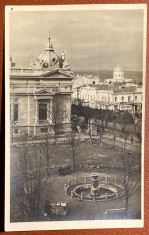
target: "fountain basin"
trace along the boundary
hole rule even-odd
[[[90,178],[85,176],[83,181],[83,178],[76,178],[73,180],[68,182],[68,184],[65,184],[65,194],[71,195],[71,198],[77,198],[81,200],[96,201],[105,201],[119,198],[123,196],[124,194],[124,190],[122,186],[116,184],[116,180],[114,177],[114,181],[113,183],[110,181],[113,181],[113,178],[107,178],[107,176],[104,178],[99,178],[99,174],[97,173],[92,173]]]
[[[98,200],[113,199],[117,197],[118,195],[118,189],[115,187],[111,187],[113,186],[101,184],[99,189],[95,189],[95,190],[96,191],[92,192],[93,189],[91,184],[82,184],[84,185],[79,185],[77,186],[73,189],[74,197],[80,197],[82,193],[83,194],[83,198],[86,200],[93,200],[94,195],[95,195],[95,199]]]

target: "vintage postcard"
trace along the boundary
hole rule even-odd
[[[146,4],[119,4],[111,5],[102,5],[33,6],[6,6],[5,11],[5,52],[6,122],[5,191],[5,231],[72,229],[143,227],[144,221],[144,130],[146,63],[146,44],[147,10]]]

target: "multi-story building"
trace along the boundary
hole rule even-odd
[[[107,85],[98,85],[96,86],[90,85],[86,86],[82,86],[76,89],[74,89],[73,98],[73,102],[77,104],[80,103],[84,106],[89,106],[93,108],[104,109],[106,109],[118,111],[128,111],[133,114],[141,113],[142,107],[142,88],[138,88],[135,86],[128,87],[116,85],[115,86]]]
[[[96,108],[96,88],[95,86],[87,85],[83,85],[85,86],[76,87],[78,88],[73,88],[73,94],[72,99],[73,97],[73,103],[78,104],[82,104],[84,106],[89,106],[93,108]]]
[[[73,75],[70,66],[66,60],[64,51],[60,57],[56,55],[49,36],[49,42],[43,53],[39,56],[35,62],[31,61],[31,62],[28,68],[24,67],[18,68],[11,60],[10,77],[10,109],[11,131],[13,135],[19,136],[23,132],[29,136],[34,136],[48,131],[52,131],[53,125],[57,126],[57,133],[68,131],[71,118],[71,105],[72,83]]]

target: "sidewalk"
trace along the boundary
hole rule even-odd
[[[125,149],[128,150],[132,151],[133,152],[139,153],[141,150],[141,143],[140,145],[139,141],[133,141],[133,144],[130,143],[130,139],[127,139],[126,144],[126,145]],[[112,135],[105,134],[101,136],[103,137],[102,138],[101,141],[106,144],[113,145],[113,137]],[[124,138],[118,137],[116,137],[115,142],[115,146],[117,146],[123,148],[124,148],[124,142],[125,144]],[[93,136],[93,139],[100,140],[100,136]]]
[[[140,145],[139,141],[134,140],[133,143],[134,144],[131,144],[129,138],[126,143],[126,149],[137,153],[141,151],[141,143]],[[110,134],[106,133],[102,135],[102,138],[101,142],[113,146],[113,136]],[[76,133],[75,135],[75,139],[81,141],[85,141],[90,139],[89,135],[86,133]],[[64,135],[61,135],[57,136],[57,143],[66,143],[68,141],[69,137],[69,136]],[[115,147],[116,146],[123,148],[124,146],[124,138],[118,137],[116,137],[115,143]],[[27,141],[28,144],[39,144],[44,142],[44,139],[39,139],[29,138]],[[12,145],[11,143],[11,146],[15,146],[23,144],[23,142],[21,141],[14,141]],[[93,140],[99,140],[100,142],[100,136],[94,135],[92,137]],[[51,143],[54,142],[54,138],[50,139]]]

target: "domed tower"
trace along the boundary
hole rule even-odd
[[[122,68],[119,64],[114,68],[113,75],[113,79],[119,79],[117,80],[121,79],[119,80],[124,79],[124,73]]]
[[[44,50],[44,52],[40,55],[38,57],[36,63],[36,67],[48,68],[52,67],[57,68],[59,67],[59,57],[55,54],[53,46],[51,42],[50,31],[50,20],[49,23],[49,33],[48,42],[49,40],[48,44]]]

